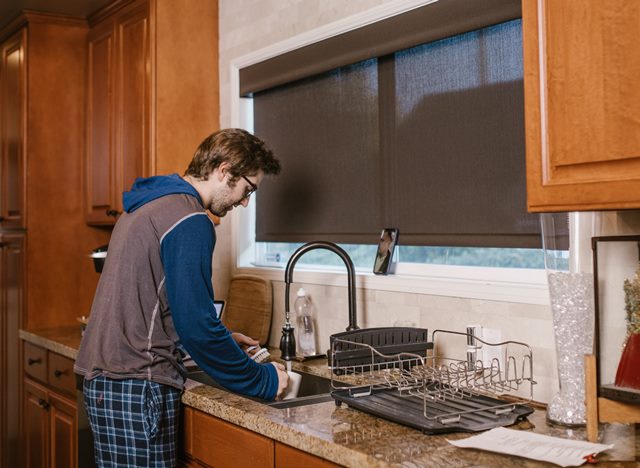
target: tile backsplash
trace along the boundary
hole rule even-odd
[[[468,324],[480,324],[484,327],[501,330],[503,340],[524,341],[532,347],[534,359],[534,377],[537,382],[534,395],[536,400],[547,402],[557,389],[554,336],[549,306],[510,303],[494,301],[464,299],[451,297],[359,289],[356,294],[358,323],[360,327],[414,326],[428,329],[430,334],[434,329],[440,329],[464,332]],[[316,336],[318,350],[324,352],[329,348],[329,335],[344,331],[348,324],[348,300],[346,287],[329,286],[295,283],[291,289],[292,299],[298,286],[304,286],[314,305],[316,316]],[[274,313],[270,337],[270,345],[278,347],[284,318],[284,304],[285,282],[273,281]]]

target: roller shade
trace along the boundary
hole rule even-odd
[[[435,2],[399,15],[368,25],[286,53],[244,68],[240,70],[240,95],[245,96],[284,84],[373,58],[384,56],[401,50],[521,17],[521,5],[519,0],[440,0]]]
[[[399,227],[403,245],[540,248],[541,240],[538,215],[526,213],[521,21],[517,19],[496,24],[496,18],[519,14],[519,2],[477,2],[497,7],[493,12],[486,11],[478,18],[459,17],[456,8],[476,2],[440,1],[404,15],[419,14],[438,6],[439,19],[458,23],[439,26],[440,31],[459,31],[463,24],[491,23],[470,31],[371,58],[266,89],[246,87],[243,92],[254,92],[254,132],[267,141],[284,165],[280,177],[264,179],[257,197],[256,240],[272,242],[303,242],[321,239],[342,243],[372,243],[382,227]],[[447,15],[445,6],[452,8]]]

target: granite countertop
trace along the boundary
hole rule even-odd
[[[223,390],[188,380],[182,399],[184,404],[224,420],[301,450],[349,467],[399,466],[404,467],[460,466],[477,467],[532,467],[555,466],[547,463],[472,449],[460,449],[448,443],[447,439],[462,439],[473,435],[468,433],[455,433],[440,435],[425,435],[418,431],[367,414],[343,405],[338,408],[333,401],[286,409],[276,409]],[[601,443],[615,443],[615,448],[602,454],[599,458],[606,466],[625,467],[638,466],[640,447],[640,428],[636,425],[609,424],[601,426]],[[79,326],[29,331],[20,330],[20,338],[75,360],[80,340]],[[539,408],[524,421],[512,428],[571,439],[586,440],[585,428],[568,428],[546,424],[544,410]],[[303,363],[294,362],[294,369],[320,375],[329,375],[325,360],[314,360]]]

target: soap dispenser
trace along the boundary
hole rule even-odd
[[[298,341],[299,353],[303,356],[312,356],[316,354],[315,336],[313,318],[313,307],[309,298],[306,294],[305,288],[300,288],[297,293],[297,296],[294,304],[294,308],[297,318]]]

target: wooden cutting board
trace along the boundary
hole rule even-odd
[[[272,287],[271,282],[259,277],[244,275],[234,277],[231,281],[226,304],[222,318],[223,323],[231,332],[239,332],[257,340],[263,345],[268,343],[273,311],[272,298]]]

